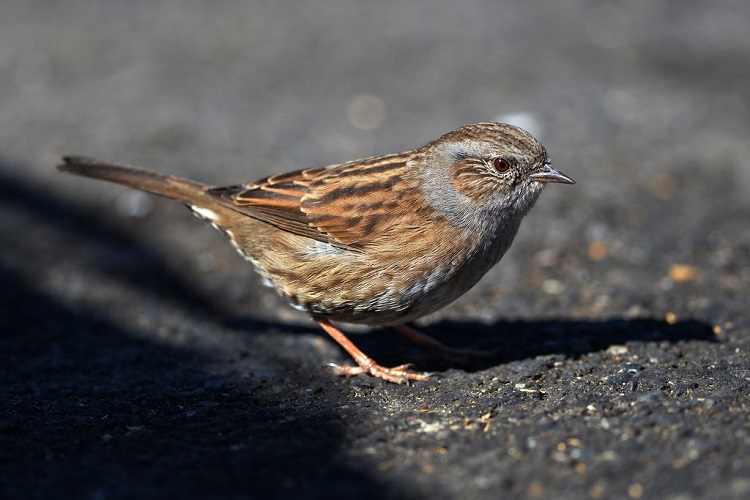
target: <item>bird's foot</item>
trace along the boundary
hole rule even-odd
[[[363,374],[367,374],[397,384],[404,384],[410,381],[422,381],[427,380],[434,375],[430,373],[416,373],[409,370],[412,364],[405,364],[391,368],[384,367],[374,362],[370,357],[366,359],[370,362],[365,362],[364,365],[354,366],[344,366],[333,364],[329,364],[334,370],[335,374],[341,376],[354,376]]]

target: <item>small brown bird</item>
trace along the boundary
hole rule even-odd
[[[545,148],[527,132],[512,125],[490,122],[465,125],[418,149],[345,163],[276,175],[254,182],[220,188],[122,165],[76,156],[65,157],[60,171],[106,180],[179,200],[227,236],[233,245],[292,305],[306,312],[353,357],[358,366],[334,366],[338,375],[368,374],[396,383],[427,379],[430,374],[410,372],[408,364],[387,369],[366,355],[329,321],[391,326],[418,341],[434,346],[442,345],[403,324],[440,309],[470,289],[508,250],[523,219],[548,181],[573,185],[574,181],[551,166]]]

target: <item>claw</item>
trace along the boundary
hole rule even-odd
[[[345,366],[328,363],[333,369],[335,375],[340,376],[355,376],[364,374],[368,374],[374,377],[382,379],[392,383],[400,384],[404,384],[410,381],[422,381],[427,380],[434,375],[430,373],[417,373],[408,371],[408,364],[398,366],[391,368],[384,367],[374,363],[368,366]]]
[[[428,379],[433,375],[430,373],[417,373],[410,371],[411,364],[403,364],[392,368],[384,367],[378,364],[371,358],[366,355],[353,344],[340,330],[336,328],[327,320],[316,318],[315,321],[352,356],[358,366],[343,366],[329,363],[335,374],[341,376],[353,376],[367,374],[397,384],[404,384],[410,381],[423,381]]]

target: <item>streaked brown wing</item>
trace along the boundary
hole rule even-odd
[[[300,208],[301,199],[309,189],[309,184],[312,177],[324,172],[327,168],[316,168],[271,176],[258,181],[240,185],[212,188],[207,193],[218,198],[232,206],[235,210],[291,233],[343,247],[328,236],[310,225],[307,215]]]
[[[413,151],[362,160],[339,171],[335,175],[322,178],[314,183],[301,202],[301,208],[307,215],[311,225],[351,248],[362,248],[368,243],[383,237],[388,237],[388,232],[397,223],[401,224],[411,219],[409,211],[415,209],[413,200],[419,200],[420,196],[416,193],[417,187],[409,173],[408,160],[413,157]]]
[[[361,160],[345,164],[299,171],[276,175],[250,184],[211,189],[209,193],[231,203],[233,207],[239,211],[289,232],[351,250],[360,250],[367,241],[366,236],[385,232],[398,212],[399,200],[415,187],[405,187],[403,175],[407,168],[406,161],[411,152]]]

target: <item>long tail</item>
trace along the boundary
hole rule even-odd
[[[80,156],[67,156],[63,158],[64,163],[57,166],[60,171],[66,172],[82,176],[106,180],[167,197],[183,201],[190,205],[204,206],[209,200],[206,191],[213,186],[177,177],[163,175],[138,168]],[[211,205],[216,204],[213,199]]]

